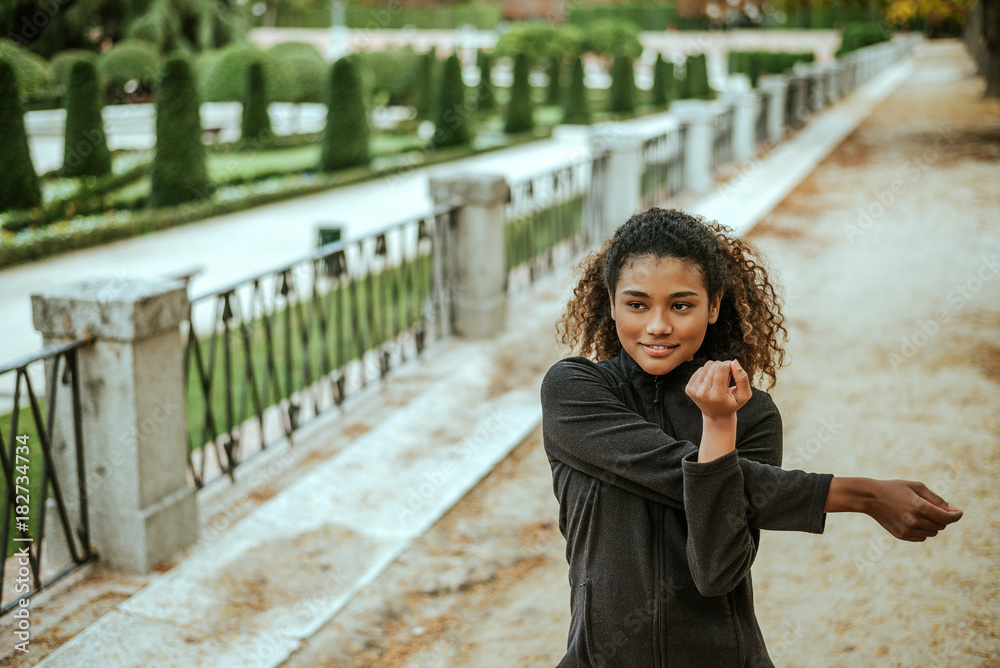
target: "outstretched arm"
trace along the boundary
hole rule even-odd
[[[542,382],[543,434],[547,455],[571,467],[643,497],[680,508],[684,507],[682,458],[698,451],[698,446],[690,441],[676,440],[632,410],[612,391],[594,363],[582,358],[569,358],[552,365]],[[746,515],[737,519],[760,529],[822,532],[825,516],[823,510],[831,475],[781,470],[781,418],[767,395],[746,418],[741,432],[738,456],[748,505]]]
[[[824,510],[826,512],[858,512],[868,514],[896,538],[914,542],[921,542],[935,535],[949,524],[956,522],[962,517],[963,511],[947,502],[920,482],[901,480],[882,480],[859,477],[835,477],[831,483]]]

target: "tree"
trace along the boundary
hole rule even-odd
[[[435,130],[432,140],[434,147],[440,147],[469,144],[470,135],[467,123],[468,110],[465,99],[466,93],[461,73],[461,65],[457,53],[453,53],[444,62],[439,82],[434,118]]]
[[[252,62],[247,71],[247,80],[242,108],[242,122],[241,143],[250,146],[257,146],[268,143],[272,140],[273,136],[268,109],[268,104],[263,67],[260,62]]]
[[[71,69],[67,91],[66,118],[64,137],[64,162],[60,174],[68,177],[91,176],[103,176],[111,171],[111,158],[107,146],[102,117],[102,95],[96,68],[92,61],[78,60]]]
[[[156,105],[156,149],[150,169],[151,190],[150,205],[156,208],[172,206],[209,196],[213,189],[207,173],[205,150],[201,140],[202,130],[199,111],[199,102],[190,63],[184,56],[172,56],[164,64],[158,81]]]
[[[484,111],[488,111],[494,109],[496,105],[492,79],[492,59],[485,51],[479,51],[477,57],[477,62],[480,73],[480,80],[478,85],[477,96],[478,103],[477,108]]]
[[[320,168],[323,172],[368,164],[370,158],[369,145],[370,132],[366,107],[360,79],[351,58],[339,58],[330,69],[329,84],[327,88],[327,120],[322,145]]]
[[[572,62],[570,84],[565,94],[563,109],[563,124],[590,124],[590,114],[587,100],[582,60],[580,56],[576,56]]]
[[[506,112],[505,127],[505,132],[510,133],[526,132],[532,130],[534,126],[533,115],[533,104],[531,98],[531,89],[529,81],[529,71],[530,67],[527,54],[519,53],[515,58],[513,77],[510,99]]]
[[[629,114],[635,111],[636,104],[635,100],[636,92],[632,59],[625,54],[614,58],[612,74],[611,98],[609,111],[616,113],[624,113]]]
[[[32,161],[23,119],[23,113],[17,79],[13,67],[5,60],[0,60],[0,164],[4,164],[4,174],[0,182],[0,211],[38,207],[42,200],[37,176]]]

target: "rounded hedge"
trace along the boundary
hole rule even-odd
[[[527,55],[523,53],[518,53],[515,58],[512,84],[510,98],[506,111],[505,122],[505,133],[515,133],[529,131],[534,128],[533,113],[533,104],[531,98],[531,89],[529,80],[530,66]]]
[[[240,101],[244,99],[247,76],[247,71],[251,63],[257,62],[262,64],[267,84],[267,95],[270,100],[283,102],[295,101],[296,90],[295,73],[290,71],[283,59],[262,51],[249,42],[236,42],[220,49],[216,57],[204,61],[198,70],[203,77],[199,82],[199,90],[204,102]]]
[[[590,114],[587,100],[582,59],[576,55],[571,66],[570,84],[565,95],[563,107],[563,124],[590,124]]]
[[[30,51],[13,40],[3,37],[0,41],[0,59],[6,60],[13,68],[19,87],[19,91],[22,101],[28,101],[43,96],[57,83],[51,65],[42,57]]]
[[[71,177],[90,176],[103,176],[111,171],[111,157],[107,147],[102,117],[103,97],[97,72],[93,63],[87,60],[77,60],[72,69],[66,93],[66,120],[64,136],[64,162],[60,171],[63,176]]]
[[[480,78],[477,91],[477,108],[484,111],[488,111],[494,109],[496,105],[493,82],[492,81],[492,59],[489,54],[480,50],[477,55],[477,64],[480,74]]]
[[[326,90],[327,108],[327,120],[323,138],[320,166],[321,171],[332,171],[343,168],[367,164],[370,158],[369,139],[370,131],[360,78],[352,58],[339,58],[330,69],[329,84]]]
[[[160,61],[160,54],[156,46],[145,41],[139,40],[124,40],[117,43],[107,52],[102,55],[99,62],[99,67],[105,81],[108,85],[122,87],[130,81],[135,81],[144,87],[153,87],[157,79]]]
[[[256,147],[269,143],[273,139],[273,135],[268,110],[268,100],[266,96],[266,82],[262,64],[256,62],[250,64],[247,70],[247,80],[242,108],[241,143],[245,145]]]
[[[202,130],[200,120],[199,103],[190,62],[182,56],[173,56],[164,63],[158,83],[158,93],[156,101],[156,150],[149,171],[151,183],[150,205],[155,208],[170,206],[209,197],[213,189],[207,174],[205,150],[201,140]]]
[[[323,90],[327,67],[325,60],[318,50],[312,44],[297,42],[285,42],[274,46],[265,53],[281,62],[289,72],[294,73],[290,85],[291,90],[288,102],[312,102],[319,103],[323,101]]]
[[[440,147],[469,144],[470,136],[467,120],[469,110],[466,105],[466,92],[461,73],[461,65],[456,52],[444,61],[440,78],[434,116],[435,131],[432,140],[434,147]]]
[[[616,113],[634,113],[636,106],[636,88],[634,78],[634,70],[632,60],[629,56],[623,55],[615,57],[612,69],[612,82],[609,111]]]
[[[95,52],[82,49],[70,49],[56,53],[50,61],[55,85],[60,95],[64,95],[69,85],[70,73],[75,63],[80,60],[85,60],[94,65],[98,75],[100,90],[104,90],[106,83],[100,70],[100,54]]]
[[[38,207],[41,203],[41,195],[37,176],[32,161],[23,119],[23,110],[18,85],[18,79],[14,66],[5,59],[0,58],[0,164],[4,164],[4,174],[0,182],[0,211]]]

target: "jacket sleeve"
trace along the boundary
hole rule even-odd
[[[734,589],[749,572],[756,556],[760,533],[752,530],[749,521],[751,507],[744,489],[745,481],[738,450],[734,451],[703,464],[697,461],[697,452],[686,455],[682,461],[684,506],[688,527],[686,549],[689,567],[698,592],[706,596],[721,596]],[[773,406],[773,402],[761,403],[753,415],[741,418],[749,422],[743,440],[759,441],[763,435],[778,433],[780,446],[781,418]]]
[[[699,449],[693,442],[676,440],[633,411],[618,398],[592,362],[583,358],[568,358],[555,363],[543,378],[541,390],[543,436],[547,455],[573,468],[643,497],[679,508],[685,508],[682,460]],[[781,470],[781,427],[776,408],[765,393],[769,408],[779,420],[762,421],[756,430],[747,430],[738,442],[738,463],[748,504],[744,519],[754,528],[822,533],[825,520],[823,509],[832,475]]]

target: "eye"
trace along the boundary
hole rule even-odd
[[[671,307],[677,310],[688,310],[694,307],[693,305],[685,303],[676,303]]]
[[[644,308],[644,304],[640,302],[630,302],[626,303],[626,305],[629,309],[636,310],[641,309],[639,308]]]

